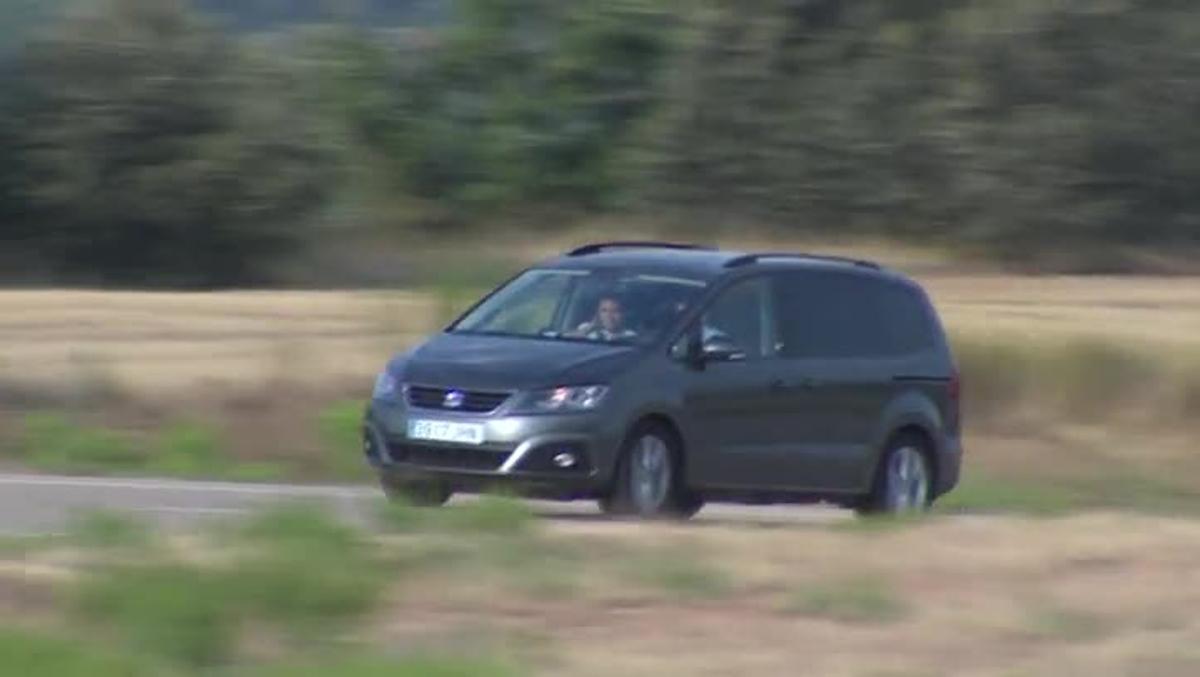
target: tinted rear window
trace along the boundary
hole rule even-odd
[[[925,302],[917,292],[907,286],[881,279],[843,273],[819,271],[799,271],[778,274],[774,291],[775,310],[780,333],[782,356],[798,358],[837,358],[898,356],[923,351],[935,345],[935,336]]]

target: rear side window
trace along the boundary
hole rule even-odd
[[[934,346],[934,335],[924,303],[915,291],[905,286],[880,279],[842,273],[821,271],[797,271],[779,274],[775,279],[773,292],[780,335],[780,353],[783,357],[806,358],[895,357],[922,351]]]

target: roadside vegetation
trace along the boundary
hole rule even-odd
[[[370,482],[359,445],[359,418],[375,372],[390,356],[439,326],[482,291],[483,277],[445,275],[442,292],[254,292],[206,294],[8,291],[0,295],[0,458],[11,467],[59,473],[150,475],[244,480]],[[1100,508],[1132,509],[1163,514],[1200,513],[1200,492],[1190,480],[1200,469],[1192,444],[1200,422],[1200,354],[1195,351],[1197,292],[1169,278],[1041,278],[918,272],[944,316],[963,375],[967,452],[962,485],[939,504],[947,512],[1018,512],[1045,515]]]
[[[538,520],[524,504],[497,495],[433,510],[380,502],[366,523],[348,524],[305,502],[281,503],[234,518],[213,518],[188,530],[160,529],[121,514],[82,514],[59,536],[13,537],[0,556],[0,674],[28,677],[252,676],[313,675],[459,677],[540,675],[790,673],[822,675],[907,674],[1139,674],[1151,662],[1163,677],[1194,675],[1197,586],[1183,585],[1200,566],[1200,533],[1194,521],[1109,514],[1044,519],[931,517],[882,529],[845,529],[838,525],[570,523]]]
[[[1195,269],[1196,140],[1197,7],[1182,2],[1055,2],[814,0],[799,7],[793,0],[659,2],[655,0],[395,0],[334,6],[264,0],[6,0],[0,11],[0,277],[37,283],[205,288],[285,282],[309,285],[407,284],[424,264],[415,244],[443,232],[457,244],[556,235],[574,226],[608,233],[612,221],[699,238],[712,233],[767,234],[818,239],[875,238],[930,245],[1024,269],[1084,272]]]

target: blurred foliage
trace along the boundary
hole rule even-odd
[[[104,427],[83,425],[61,414],[38,412],[24,415],[14,452],[29,467],[52,472],[91,474],[147,474],[157,476],[225,478],[246,481],[265,481],[281,479],[289,469],[278,464],[258,461],[244,462],[230,456],[224,441],[215,427],[197,423],[171,423],[157,431],[150,437]],[[320,468],[323,474],[345,473],[348,463],[338,466]]]
[[[455,225],[525,214],[524,223],[559,224],[581,214],[617,210],[695,225],[737,223],[777,226],[807,234],[875,235],[954,244],[1025,265],[1094,270],[1119,268],[1125,248],[1195,246],[1200,235],[1200,129],[1193,123],[1200,113],[1200,6],[1181,0],[1065,0],[1061,2],[968,0],[743,0],[574,0],[375,0],[349,3],[194,0],[89,0],[33,35],[26,28],[54,12],[9,0],[5,40],[25,45],[0,63],[0,237],[55,265],[59,279],[130,284],[221,285],[265,279],[296,244],[316,247],[355,232]]]
[[[154,562],[146,564],[124,565],[97,572],[80,583],[74,593],[74,607],[80,618],[97,628],[111,633],[133,652],[182,665],[211,666],[227,662],[233,654],[236,636],[235,624],[238,619],[238,601],[225,587],[219,575],[179,563]]]
[[[156,535],[151,525],[133,518],[126,514],[113,511],[90,511],[74,516],[67,526],[67,537],[69,541],[83,548],[125,550],[144,550],[155,544]]]
[[[330,405],[319,414],[318,423],[318,431],[326,454],[325,463],[336,476],[344,478],[361,478],[367,475],[369,469],[363,453],[363,420],[364,406],[361,401],[345,401]]]
[[[291,665],[269,668],[250,673],[255,677],[324,677],[328,675],[338,675],[342,677],[506,677],[523,673],[498,660],[452,656],[442,656],[430,655],[399,658],[395,657],[356,656],[338,661],[327,661],[311,665]]]
[[[382,589],[389,580],[389,572],[380,567],[374,545],[321,509],[303,504],[288,504],[265,509],[225,529],[229,555],[207,565],[163,555],[150,555],[93,569],[76,584],[71,597],[76,616],[99,635],[108,635],[132,651],[178,666],[198,668],[227,665],[245,651],[238,637],[250,627],[257,632],[270,631],[287,650],[312,650],[341,638],[338,633],[361,619],[381,600]]]
[[[81,642],[74,638],[38,633],[30,630],[6,628],[0,631],[0,666],[5,674],[27,677],[148,677],[161,673],[153,671],[147,665],[116,654],[108,649]]]
[[[24,58],[33,99],[24,122],[30,190],[41,249],[75,278],[91,274],[122,283],[223,284],[252,277],[252,263],[296,239],[294,218],[320,201],[325,187],[321,144],[293,93],[292,74],[280,65],[250,54],[179,0],[103,0],[63,19],[50,33],[30,43]]]
[[[875,577],[862,577],[813,583],[793,593],[785,607],[787,611],[802,615],[826,618],[843,623],[891,623],[903,619],[909,611],[908,606],[898,595],[888,581]]]

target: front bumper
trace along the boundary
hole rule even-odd
[[[370,405],[364,418],[363,447],[367,462],[387,475],[412,478],[431,477],[442,479],[463,487],[509,482],[530,484],[574,492],[585,492],[605,486],[611,474],[611,466],[623,432],[619,425],[612,425],[601,412],[540,415],[471,414],[414,408],[402,402],[375,400]],[[407,434],[409,418],[419,418],[476,423],[484,426],[484,439],[478,446],[408,439]],[[563,468],[553,460],[562,454],[570,454],[577,462]]]

